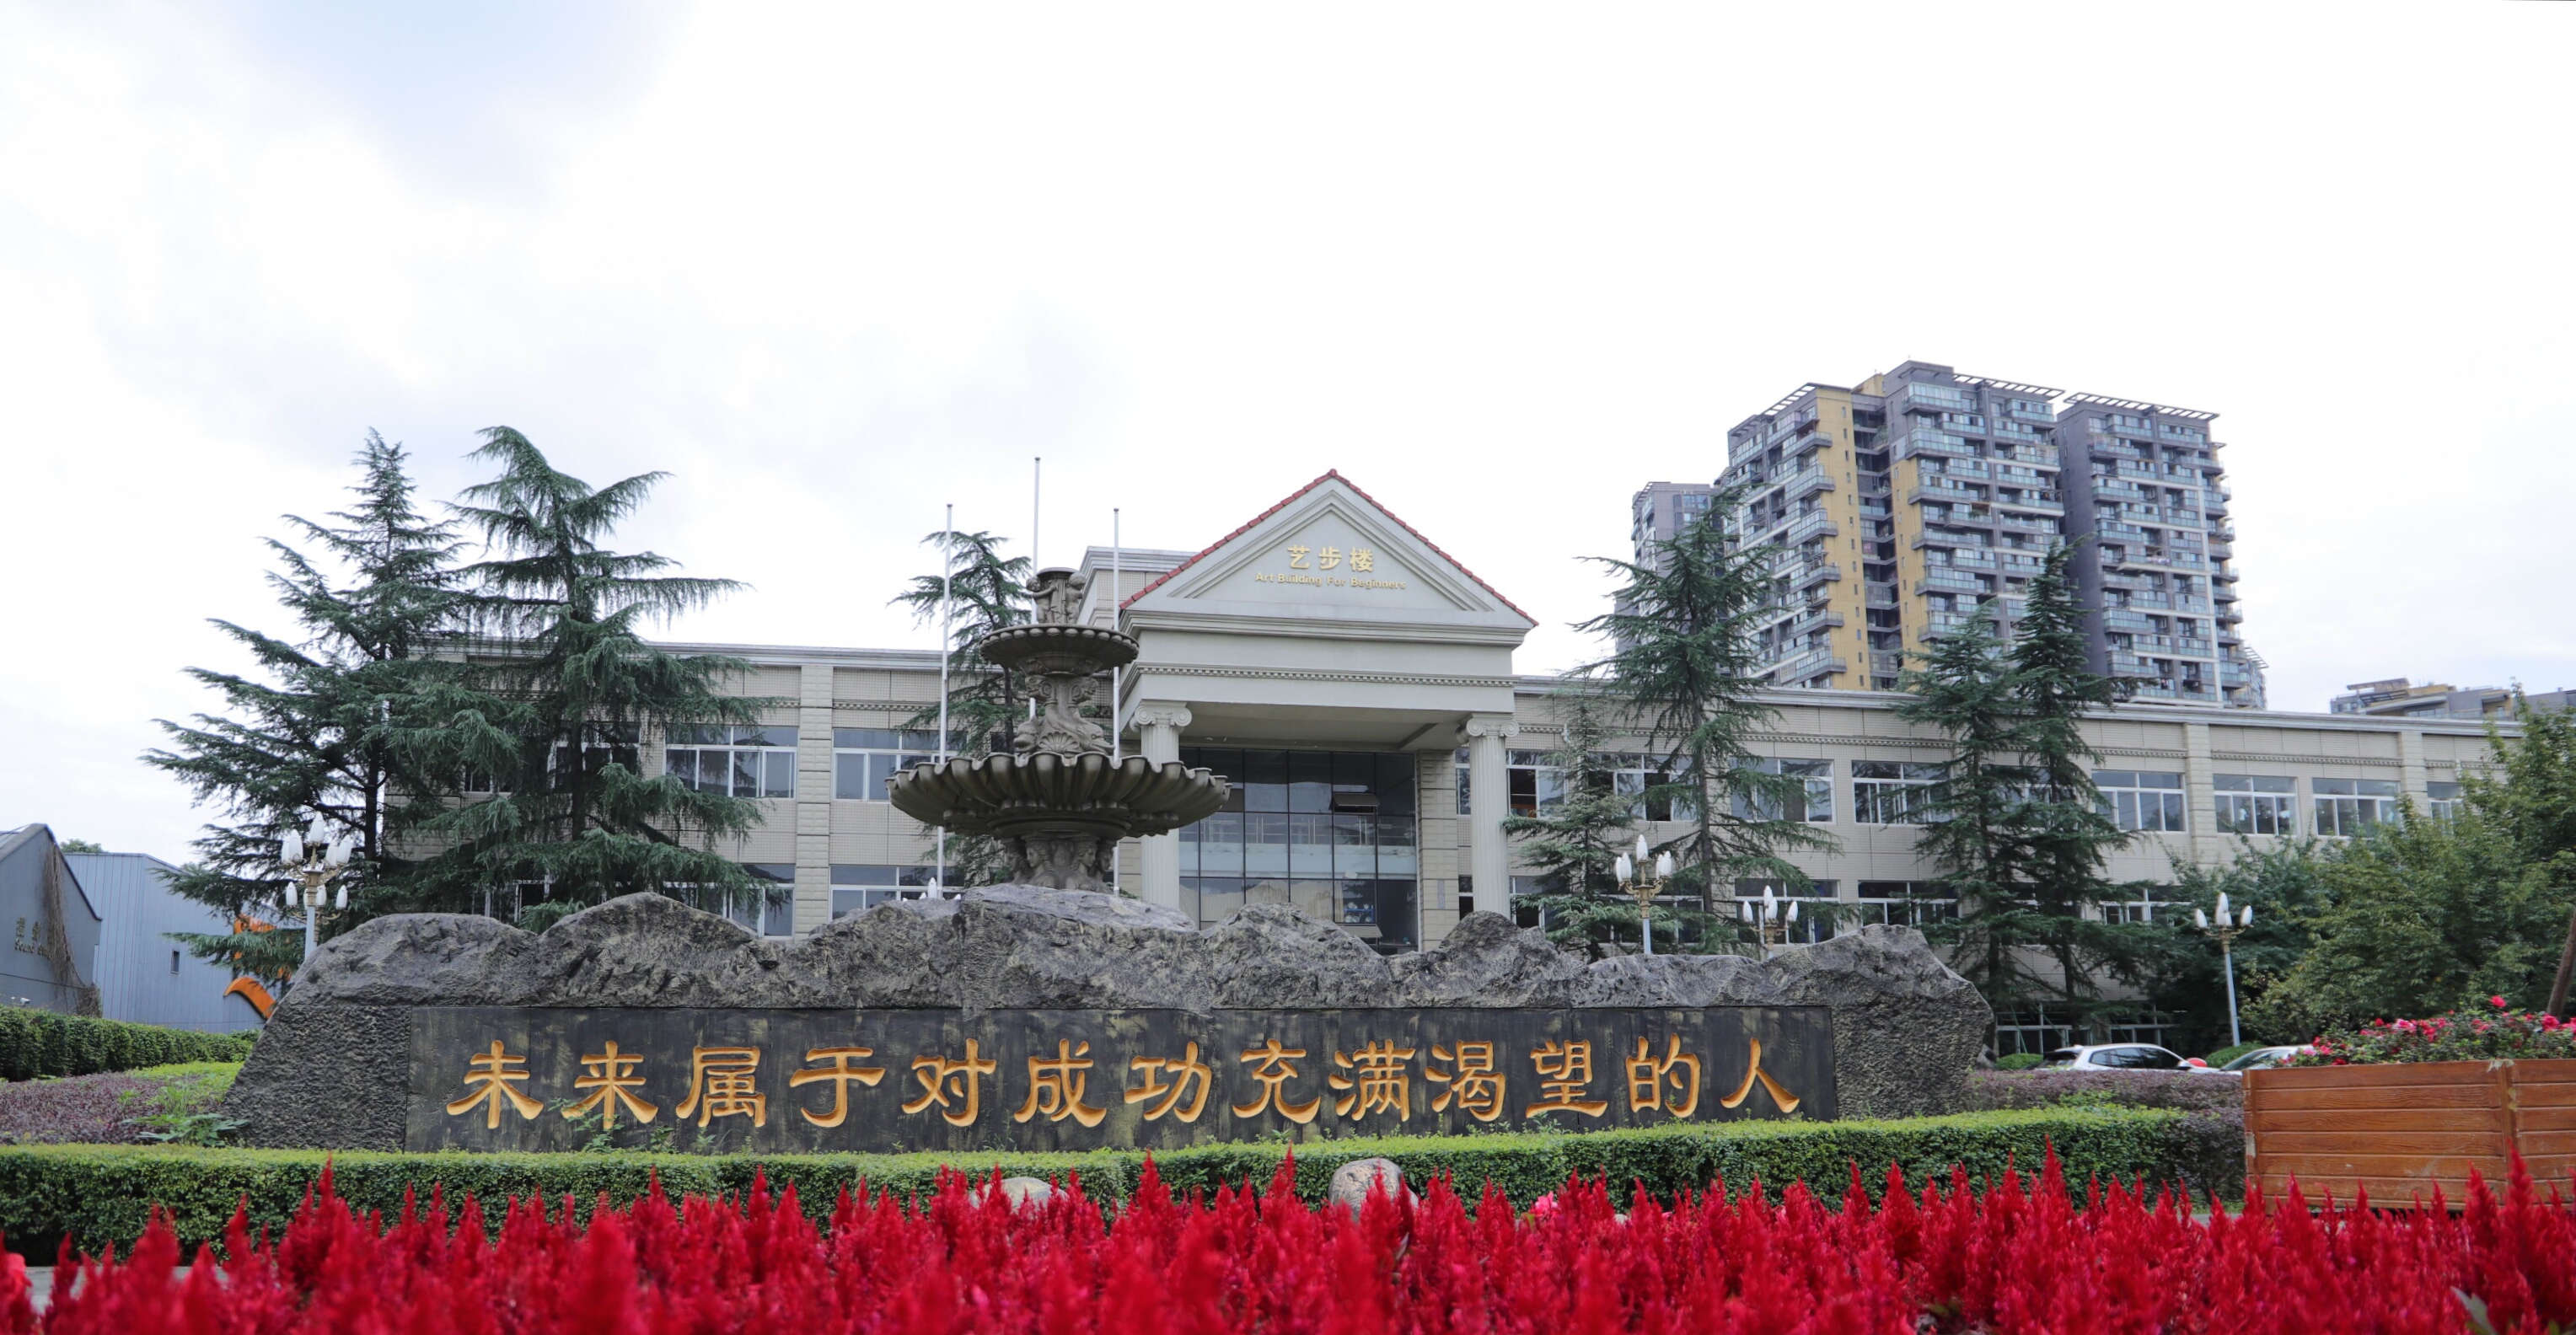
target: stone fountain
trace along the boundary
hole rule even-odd
[[[1075,623],[1081,590],[1069,568],[1042,569],[1030,585],[1038,613],[1035,622],[998,631],[975,645],[985,661],[1035,678],[1039,711],[1015,739],[1013,753],[923,763],[891,779],[889,798],[894,807],[924,824],[965,835],[994,837],[1009,853],[1014,883],[1106,893],[1116,846],[1125,838],[1169,833],[1218,811],[1229,797],[1229,783],[1207,770],[1130,755],[1114,761],[1107,732],[1080,712],[1095,694],[1102,674],[1135,660],[1138,643],[1126,634]]]

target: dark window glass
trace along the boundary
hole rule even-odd
[[[1331,810],[1330,797],[1332,783],[1331,754],[1316,752],[1290,752],[1287,757],[1290,785],[1288,809],[1294,812],[1325,812]]]
[[[1289,809],[1288,794],[1288,762],[1286,753],[1275,751],[1245,751],[1244,756],[1245,800],[1243,809],[1250,812],[1283,812]]]

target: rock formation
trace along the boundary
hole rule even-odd
[[[378,919],[326,944],[298,976],[224,1105],[256,1145],[399,1149],[407,1075],[410,1007],[495,1005],[588,1008],[994,1009],[1445,1008],[1815,1005],[1832,1009],[1837,1091],[1844,1116],[1898,1116],[1954,1110],[1992,1020],[1984,1001],[1909,929],[1873,927],[1761,961],[1729,956],[1624,956],[1588,963],[1494,913],[1469,914],[1438,948],[1388,959],[1335,927],[1282,905],[1252,905],[1204,932],[1173,910],[1079,890],[999,885],[955,899],[901,901],[840,919],[795,942],[772,942],[663,895],[633,894],[570,916],[539,936],[475,915],[400,915]]]

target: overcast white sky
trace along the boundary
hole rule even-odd
[[[677,475],[627,539],[756,588],[668,633],[747,642],[929,646],[887,603],[952,500],[962,525],[1027,535],[1029,456],[1047,456],[1049,559],[1107,539],[1114,504],[1131,545],[1194,548],[1336,466],[1542,619],[1522,668],[1570,664],[1605,586],[1576,556],[1626,551],[1627,497],[1644,480],[1712,478],[1728,426],[1808,379],[1846,384],[1912,356],[1979,373],[2216,411],[2235,490],[2249,640],[2270,659],[2275,706],[2320,709],[2339,684],[2386,675],[2576,687],[2576,600],[2570,600],[2570,61],[2576,6],[2536,4],[1513,6],[851,6],[0,4],[0,556],[10,604],[0,670],[0,827],[25,821],[178,860],[201,816],[135,756],[202,700],[179,670],[231,661],[204,618],[283,627],[260,582],[279,513],[329,510],[367,428],[408,443],[434,496],[468,482],[473,429],[507,422],[594,483],[657,467]]]

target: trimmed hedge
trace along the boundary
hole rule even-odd
[[[1446,1171],[1472,1201],[1489,1179],[1522,1205],[1577,1175],[1638,1184],[1666,1199],[1721,1178],[1739,1190],[1757,1178],[1774,1190],[1801,1179],[1829,1200],[1840,1200],[1856,1163],[1875,1194],[1892,1162],[1916,1185],[1960,1165],[1982,1180],[2014,1163],[2034,1172],[2052,1144],[2073,1184],[2095,1177],[2181,1183],[2202,1194],[2242,1195],[2242,1137],[2224,1120],[2170,1111],[2104,1107],[1980,1113],[1887,1121],[1758,1121],[1593,1132],[1336,1139],[1291,1146],[1275,1142],[1209,1145],[1154,1153],[1157,1171],[1176,1193],[1271,1181],[1284,1151],[1295,1149],[1299,1194],[1320,1201],[1334,1169],[1353,1159],[1382,1156],[1398,1163],[1417,1186]],[[358,1209],[398,1213],[407,1189],[442,1186],[451,1202],[469,1192],[487,1202],[539,1194],[586,1212],[602,1194],[620,1203],[643,1195],[656,1173],[670,1196],[742,1192],[762,1170],[773,1185],[796,1183],[804,1209],[826,1222],[839,1192],[860,1182],[904,1196],[932,1192],[940,1169],[1057,1179],[1076,1174],[1090,1195],[1124,1198],[1147,1157],[1140,1152],[774,1156],[626,1152],[554,1154],[400,1153],[56,1145],[0,1148],[0,1230],[14,1247],[44,1255],[63,1237],[90,1248],[138,1238],[155,1202],[170,1209],[184,1241],[218,1239],[237,1202],[246,1199],[252,1226],[283,1226],[329,1161],[337,1192]]]
[[[15,1081],[44,1076],[70,1076],[117,1072],[185,1062],[240,1062],[246,1060],[257,1033],[219,1034],[74,1016],[39,1009],[0,1006],[0,1078]]]

